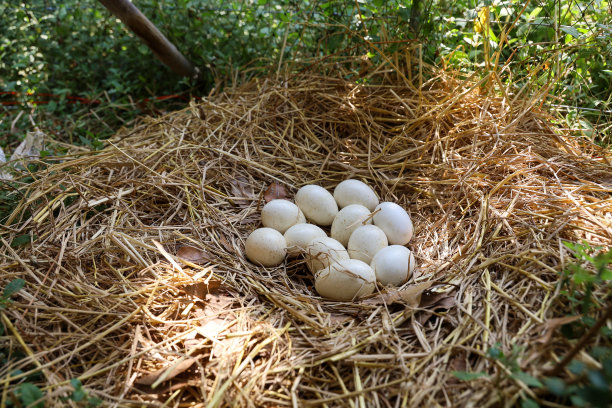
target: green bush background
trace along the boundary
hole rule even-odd
[[[8,136],[0,138],[0,146],[14,145],[34,123],[59,140],[96,147],[120,125],[140,114],[157,108],[168,110],[184,106],[185,99],[175,98],[161,102],[152,102],[146,98],[174,94],[203,96],[217,83],[267,73],[266,67],[275,66],[283,50],[283,61],[299,61],[338,54],[369,55],[374,64],[380,62],[379,51],[390,53],[413,44],[403,40],[416,40],[423,44],[424,61],[440,66],[446,64],[466,72],[486,73],[484,42],[487,34],[491,56],[499,45],[501,32],[519,16],[500,55],[500,66],[509,62],[502,79],[520,89],[525,85],[528,92],[552,84],[553,106],[565,115],[568,126],[601,143],[610,145],[610,130],[612,87],[612,12],[609,1],[597,0],[586,2],[550,0],[526,1],[425,0],[405,1],[308,1],[262,0],[227,1],[215,0],[139,0],[134,3],[203,73],[198,83],[174,75],[153,56],[151,52],[96,0],[68,1],[30,0],[22,2],[11,1],[0,5],[0,92],[17,92],[0,95],[0,101],[21,103],[2,106],[0,132]],[[474,20],[483,6],[490,6],[492,23],[489,33],[475,32]],[[91,107],[69,101],[68,95],[100,100],[100,104]],[[50,102],[44,105],[34,103],[41,100]]]

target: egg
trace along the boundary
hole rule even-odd
[[[339,241],[345,248],[348,244],[349,239],[353,231],[364,224],[372,224],[372,219],[367,217],[372,213],[367,208],[359,204],[351,204],[340,210],[334,219],[331,228],[331,237]]]
[[[406,282],[411,276],[416,264],[414,256],[408,248],[400,245],[391,245],[380,250],[373,258],[370,265],[374,271],[377,279],[381,284],[399,286]]]
[[[260,228],[253,231],[247,238],[245,246],[247,258],[253,263],[262,265],[267,267],[280,265],[283,261],[285,257],[285,253],[286,241],[282,234],[277,230],[270,228]]]
[[[353,259],[349,259],[336,262],[318,272],[315,277],[315,290],[322,296],[333,300],[344,301],[348,301],[372,294],[375,288],[375,273],[369,265],[359,260]]]
[[[327,237],[327,234],[319,227],[313,224],[301,223],[292,226],[285,232],[284,237],[286,241],[288,255],[293,256],[305,251],[307,246],[313,239],[318,238]]]
[[[388,246],[387,236],[385,234],[380,228],[374,225],[365,225],[356,229],[350,236],[347,249],[351,259],[358,259],[368,264],[369,264],[376,253]]]
[[[350,258],[347,251],[342,244],[333,238],[325,237],[320,237],[312,240],[306,248],[306,254],[307,264],[311,272],[314,273],[328,266],[332,263],[342,260],[347,260]]]
[[[383,202],[377,206],[374,212],[373,223],[384,231],[388,239],[389,244],[398,245],[404,245],[409,242],[413,235],[413,225],[409,215],[407,213],[401,206],[391,202]]]
[[[373,190],[366,184],[358,180],[353,179],[349,179],[338,184],[334,190],[333,195],[340,209],[352,204],[361,204],[372,212],[379,203],[379,200]]]
[[[305,223],[306,221],[304,215],[297,205],[287,200],[281,199],[270,200],[263,208],[261,215],[262,224],[266,227],[272,228],[283,234],[285,233],[287,229],[296,224]]]
[[[298,206],[303,212],[308,220],[318,225],[325,226],[331,225],[338,211],[338,207],[334,198],[327,190],[322,187],[315,185],[306,185],[299,189],[295,197],[295,201]]]

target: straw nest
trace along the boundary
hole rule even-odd
[[[511,405],[523,396],[539,397],[521,381],[502,375],[504,367],[485,355],[497,343],[503,351],[519,346],[521,369],[537,377],[561,359],[570,346],[557,332],[540,344],[550,318],[566,315],[567,308],[559,294],[559,274],[570,259],[561,241],[584,241],[603,246],[611,242],[611,171],[604,153],[595,146],[571,137],[532,101],[486,92],[477,84],[442,73],[419,88],[401,80],[384,79],[377,85],[356,84],[337,76],[302,75],[282,80],[255,80],[159,118],[146,118],[134,128],[121,130],[101,152],[76,153],[46,167],[22,193],[23,197],[2,234],[1,286],[19,276],[28,282],[4,313],[2,346],[12,357],[0,371],[3,404],[21,381],[35,381],[43,388],[49,405],[69,404],[70,380],[79,377],[88,393],[101,398],[110,406],[365,406]],[[415,225],[415,236],[409,245],[418,258],[418,270],[400,299],[381,296],[385,289],[363,301],[344,303],[319,298],[302,260],[290,260],[279,268],[259,268],[244,258],[244,240],[258,225],[266,189],[274,182],[284,186],[290,199],[303,184],[315,183],[330,189],[347,177],[366,181],[385,199],[407,207]],[[490,373],[491,377],[463,383],[451,375],[452,370]],[[30,245],[14,249],[7,243],[24,232],[36,237]]]

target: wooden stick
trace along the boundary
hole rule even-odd
[[[192,65],[164,35],[141,13],[139,9],[128,0],[99,0],[102,4],[125,24],[150,48],[159,60],[160,60],[177,74],[186,77],[197,77],[199,70]]]

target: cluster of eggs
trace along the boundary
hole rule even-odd
[[[295,204],[285,199],[276,199],[269,202],[263,207],[261,217],[264,227],[254,230],[246,240],[246,255],[251,262],[265,266],[276,266],[281,264],[287,256],[305,255],[308,268],[314,274],[316,290],[321,296],[335,300],[347,301],[374,293],[376,280],[383,285],[401,285],[409,279],[415,267],[415,260],[411,251],[405,246],[413,236],[413,224],[407,212],[400,206],[391,202],[380,203],[374,191],[367,185],[359,180],[349,179],[338,184],[332,194],[321,186],[307,185],[299,189],[295,197]],[[331,227],[330,238],[320,226]]]

